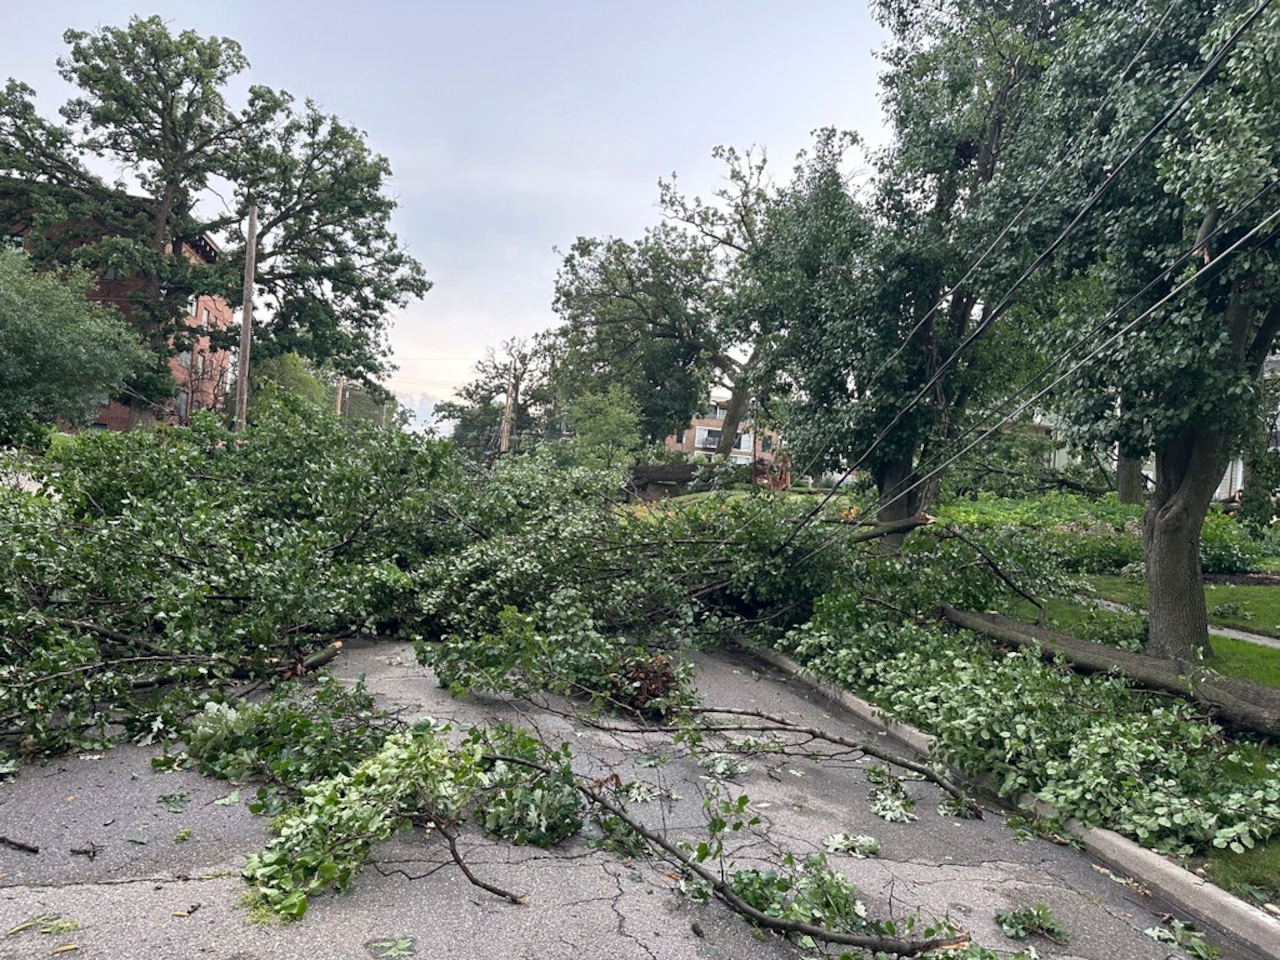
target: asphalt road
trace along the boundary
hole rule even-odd
[[[72,756],[25,770],[0,788],[0,835],[40,848],[37,854],[0,846],[0,959],[59,956],[113,960],[347,960],[396,956],[467,960],[734,958],[740,960],[811,957],[814,952],[756,930],[719,903],[692,903],[679,892],[673,866],[659,861],[625,861],[591,846],[589,832],[551,851],[515,847],[466,828],[461,847],[474,872],[492,883],[527,896],[516,906],[468,884],[436,837],[412,832],[381,846],[346,894],[319,896],[302,922],[254,926],[237,903],[246,890],[238,874],[244,857],[267,841],[267,824],[240,804],[217,804],[236,787],[186,771],[156,773],[149,764],[159,748],[127,746],[99,755]],[[795,748],[747,755],[738,771],[709,771],[659,733],[599,729],[529,704],[474,698],[452,701],[403,644],[349,644],[333,670],[348,681],[361,674],[383,703],[463,725],[504,719],[531,728],[548,742],[570,741],[583,774],[648,782],[652,799],[631,808],[646,824],[674,838],[706,838],[704,799],[713,788],[730,797],[745,794],[761,825],[736,835],[730,854],[737,867],[776,867],[784,853],[812,855],[834,834],[869,834],[881,841],[880,854],[866,859],[834,854],[829,860],[855,885],[871,916],[948,918],[977,942],[1009,955],[1031,944],[1041,957],[1162,960],[1174,952],[1144,935],[1167,910],[1134,879],[1117,876],[1072,848],[1015,834],[991,806],[980,821],[939,815],[940,791],[924,781],[909,782],[917,820],[889,823],[870,810],[867,769],[874,761],[789,740]],[[698,657],[698,684],[709,706],[760,710],[845,736],[889,742],[885,734],[844,714],[791,678],[740,656]],[[1023,944],[1004,936],[994,918],[996,911],[1046,904],[1071,937],[1064,946],[1037,936]]]

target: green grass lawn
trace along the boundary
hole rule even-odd
[[[1128,640],[1130,649],[1140,649],[1143,627],[1140,615],[1121,613],[1071,601],[1051,600],[1046,603],[1046,612],[1050,627],[1084,639],[1115,644],[1120,637]],[[1280,649],[1260,645],[1213,634],[1210,639],[1215,655],[1210,666],[1221,674],[1251,680],[1258,683],[1280,688]],[[1038,614],[1030,604],[1022,601],[1006,610],[1009,615],[1028,622],[1035,622]],[[1252,588],[1275,590],[1280,593],[1280,588]],[[1128,602],[1117,598],[1114,602]]]
[[[1238,586],[1222,584],[1206,584],[1204,588],[1211,624],[1280,638],[1280,586]],[[1094,576],[1088,578],[1101,598],[1144,610],[1148,601],[1145,583],[1132,581],[1118,576]]]
[[[1274,839],[1266,844],[1260,844],[1242,854],[1236,854],[1229,850],[1213,850],[1207,857],[1206,869],[1209,877],[1214,883],[1247,901],[1255,904],[1268,901],[1280,902],[1280,839]]]

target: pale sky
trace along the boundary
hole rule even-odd
[[[634,237],[658,221],[656,180],[676,172],[685,191],[706,196],[715,189],[721,170],[709,153],[716,144],[765,147],[778,177],[786,177],[793,156],[821,125],[857,130],[873,144],[882,140],[873,55],[884,36],[857,0],[509,0],[436,2],[255,0],[169,0],[161,8],[142,0],[0,0],[0,79],[13,76],[36,88],[40,111],[51,116],[70,92],[55,73],[64,29],[125,24],[130,16],[160,13],[172,27],[236,39],[253,65],[247,79],[309,98],[368,133],[370,145],[390,159],[399,203],[394,227],[436,286],[397,317],[391,336],[399,371],[390,384],[404,399],[447,398],[487,347],[555,325],[551,298],[560,249],[581,235]]]

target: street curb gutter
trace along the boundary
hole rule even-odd
[[[1066,827],[1090,853],[1203,924],[1268,960],[1280,960],[1280,921],[1157,854],[1112,831],[1069,820]],[[828,682],[806,674],[799,663],[777,651],[743,647],[745,651],[803,683],[828,700],[892,736],[914,750],[926,754],[931,750],[933,739],[915,727],[885,718],[876,706]],[[1024,794],[1018,805],[1037,816],[1051,818],[1058,816],[1055,807]]]

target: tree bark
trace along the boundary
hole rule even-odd
[[[753,351],[748,360],[738,365],[727,356],[720,359],[721,366],[733,370],[734,382],[724,420],[721,427],[721,433],[715,452],[717,456],[731,456],[739,428],[748,409],[751,397],[751,386],[749,374],[755,363],[757,351]]]
[[[1149,598],[1148,610],[1149,632],[1147,651],[1150,656],[1190,661],[1213,656],[1208,637],[1208,623],[1199,549],[1201,532],[1213,494],[1219,484],[1227,463],[1227,444],[1223,433],[1203,427],[1191,428],[1156,450],[1156,483],[1143,520],[1143,542]]]
[[[923,487],[914,485],[917,479],[913,458],[909,455],[876,463],[874,471],[878,492],[877,523],[882,525],[899,523],[920,513]],[[883,537],[879,543],[878,549],[883,554],[892,554],[899,551],[909,530]]]
[[[1145,486],[1141,459],[1126,456],[1122,451],[1118,456],[1117,471],[1117,490],[1120,502],[1126,504],[1139,505],[1145,503]]]

